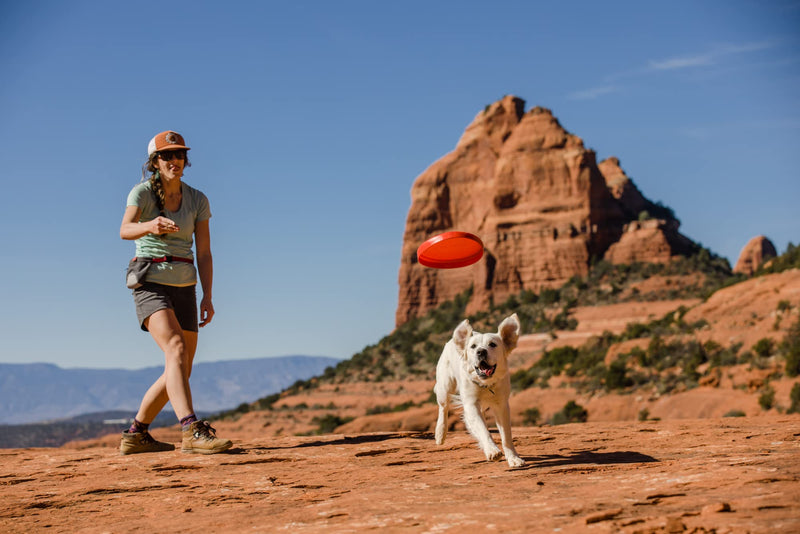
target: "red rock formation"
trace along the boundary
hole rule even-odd
[[[594,152],[584,147],[582,140],[566,131],[548,109],[536,107],[525,113],[523,100],[508,95],[479,113],[467,128],[453,151],[433,164],[415,180],[411,192],[412,201],[406,223],[399,276],[400,287],[396,320],[398,326],[472,287],[473,292],[467,313],[485,308],[491,300],[498,302],[522,290],[561,285],[575,275],[586,276],[591,257],[602,258],[612,245],[621,239],[628,223],[645,211],[663,221],[644,233],[633,230],[625,236],[626,244],[616,249],[613,258],[662,261],[684,252],[683,246],[691,242],[677,234],[677,222],[669,209],[646,200],[612,157],[598,167]],[[448,270],[429,269],[417,263],[416,248],[429,237],[451,229],[475,233],[482,239],[486,248],[484,258],[473,267]]]
[[[626,225],[620,240],[610,246],[603,259],[615,264],[650,263],[666,263],[678,255],[687,255],[698,248],[693,242],[684,236],[677,232],[677,220],[649,219],[641,221],[634,221]]]
[[[658,207],[645,198],[633,182],[622,169],[618,158],[611,156],[597,165],[604,178],[608,189],[614,198],[618,201],[628,217],[634,219],[639,218],[644,212],[644,217],[648,219],[650,215],[658,216]],[[663,211],[665,208],[659,208]]]
[[[679,223],[670,209],[650,201],[644,197],[630,178],[624,173],[617,158],[611,157],[601,162],[598,166],[605,179],[609,191],[618,202],[628,218],[634,219],[624,227],[620,240],[611,245],[603,258],[613,264],[629,264],[637,262],[666,263],[677,255],[687,255],[696,251],[697,247],[693,242],[678,232]]]
[[[750,276],[764,263],[770,259],[777,256],[776,250],[772,242],[764,236],[758,236],[751,239],[742,250],[737,261],[733,271]]]

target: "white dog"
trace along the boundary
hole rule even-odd
[[[512,440],[510,422],[509,399],[511,388],[507,362],[509,354],[516,346],[520,332],[520,325],[517,315],[513,314],[502,321],[496,334],[475,332],[466,319],[454,330],[452,339],[447,342],[437,365],[435,391],[439,409],[435,432],[436,443],[440,445],[444,443],[447,431],[448,410],[451,396],[457,392],[463,407],[464,421],[469,432],[475,437],[487,460],[497,460],[504,453],[510,467],[520,467],[525,463],[516,452]],[[490,407],[495,415],[497,426],[501,436],[503,451],[499,449],[491,437],[482,413],[486,407]]]

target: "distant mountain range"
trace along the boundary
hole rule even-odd
[[[135,412],[145,391],[163,372],[163,367],[150,367],[137,370],[111,369],[62,368],[53,364],[36,363],[32,364],[0,364],[0,424],[17,424],[67,419],[87,413],[113,411]],[[305,380],[322,373],[327,367],[336,365],[340,360],[329,357],[286,356],[254,359],[195,363],[190,381],[197,412],[212,413],[233,408],[241,404],[281,391],[299,380]]]

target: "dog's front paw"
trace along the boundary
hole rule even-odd
[[[438,423],[435,430],[435,443],[438,445],[442,445],[445,440],[447,432],[446,425]]]
[[[507,458],[508,465],[513,468],[517,467],[521,467],[525,465],[525,461],[521,458],[518,456],[514,456],[509,455]]]
[[[495,447],[494,449],[490,449],[485,451],[485,455],[488,461],[496,461],[500,459],[503,455],[502,451]]]

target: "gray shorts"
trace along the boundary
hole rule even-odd
[[[142,330],[147,331],[144,321],[155,312],[164,309],[169,309],[173,310],[182,329],[187,331],[198,332],[198,315],[196,297],[196,285],[181,287],[169,286],[150,282],[146,282],[140,287],[133,290],[137,316]]]

